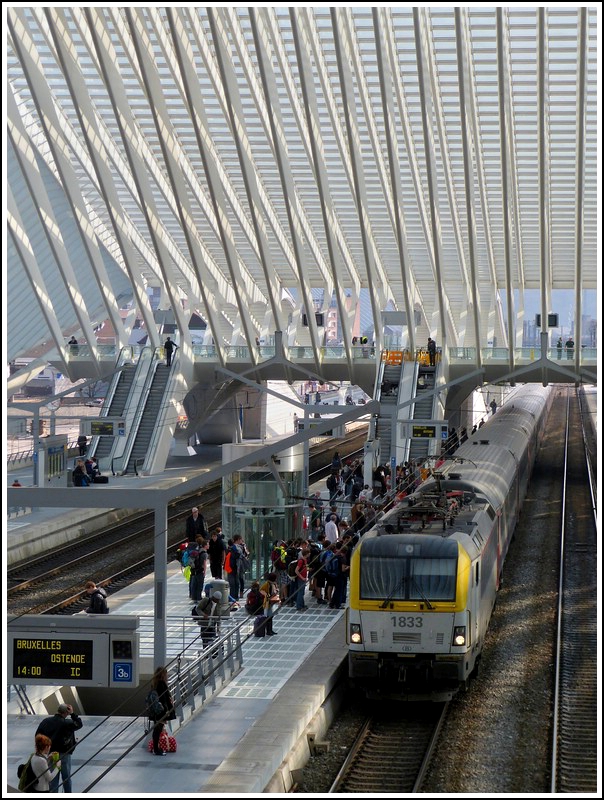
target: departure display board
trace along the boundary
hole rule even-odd
[[[96,421],[90,421],[91,435],[95,435],[102,436],[100,435],[114,436],[114,427],[113,422],[108,422],[100,420]]]
[[[413,425],[412,430],[412,438],[436,438],[436,427],[431,425]]]
[[[23,682],[27,679],[39,679],[59,680],[69,682],[75,680],[91,680],[93,676],[93,639],[35,638],[14,638],[13,643],[13,679]]]
[[[69,616],[53,615],[22,615],[8,618],[5,650],[8,680],[16,684],[121,687],[133,687],[139,684],[139,618],[133,615],[89,615],[83,612]]]
[[[80,434],[88,436],[102,436],[117,437],[126,435],[126,430],[125,419],[121,417],[100,417],[98,418],[85,418],[80,420]]]

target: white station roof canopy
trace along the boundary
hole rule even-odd
[[[120,313],[129,301],[143,319],[152,343],[160,344],[148,294],[154,289],[182,333],[193,312],[205,320],[215,344],[254,344],[256,337],[282,330],[288,342],[320,346],[320,331],[308,309],[323,311],[335,303],[348,348],[357,306],[364,308],[378,344],[385,310],[420,320],[408,333],[410,343],[424,345],[428,334],[450,346],[514,345],[522,331],[528,292],[535,291],[540,312],[556,311],[552,291],[569,292],[576,326],[585,293],[597,286],[597,10],[585,7],[436,8],[38,7],[9,7],[6,52],[8,145],[7,227],[9,359],[48,339],[64,347],[63,332],[71,326],[90,338],[94,322],[109,319],[124,344],[133,320]]]

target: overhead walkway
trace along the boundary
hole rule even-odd
[[[469,347],[450,347],[442,356],[448,365],[449,381],[467,378],[471,381],[494,383],[505,379],[506,375],[520,372],[516,378],[517,382],[572,382],[576,379],[587,384],[597,384],[597,347],[578,347],[570,359],[565,351],[562,359],[556,347],[533,346],[516,348],[494,347],[481,348]],[[286,355],[291,364],[313,371],[320,369],[321,376],[330,381],[347,380],[371,394],[376,375],[376,351],[369,346],[352,346],[350,360],[344,347],[338,345],[319,348],[320,362],[315,363],[312,348],[298,347],[288,348]],[[220,360],[214,345],[192,345],[195,381],[206,380],[213,377]],[[244,346],[233,346],[227,349],[226,368],[235,373],[248,371],[252,362],[251,348]],[[63,355],[81,378],[94,375],[94,367],[88,347],[81,345],[76,356],[66,351]],[[254,361],[264,367],[279,355],[280,349],[272,345],[262,345],[253,352]],[[115,363],[118,353],[116,347],[105,345],[99,351],[99,360],[110,370]],[[275,361],[263,377],[270,380],[283,379],[283,365]],[[49,355],[49,363],[57,366],[61,363],[57,353]]]

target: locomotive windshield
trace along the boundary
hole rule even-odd
[[[360,600],[405,601],[455,601],[457,566],[457,558],[394,557],[370,555],[362,558],[362,568],[360,574]]]

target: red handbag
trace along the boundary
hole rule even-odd
[[[177,748],[177,744],[176,740],[174,736],[168,735],[165,731],[160,735],[159,742],[159,748],[164,751],[169,752],[176,752]],[[147,748],[149,752],[153,752],[153,739],[151,738],[148,743]]]

